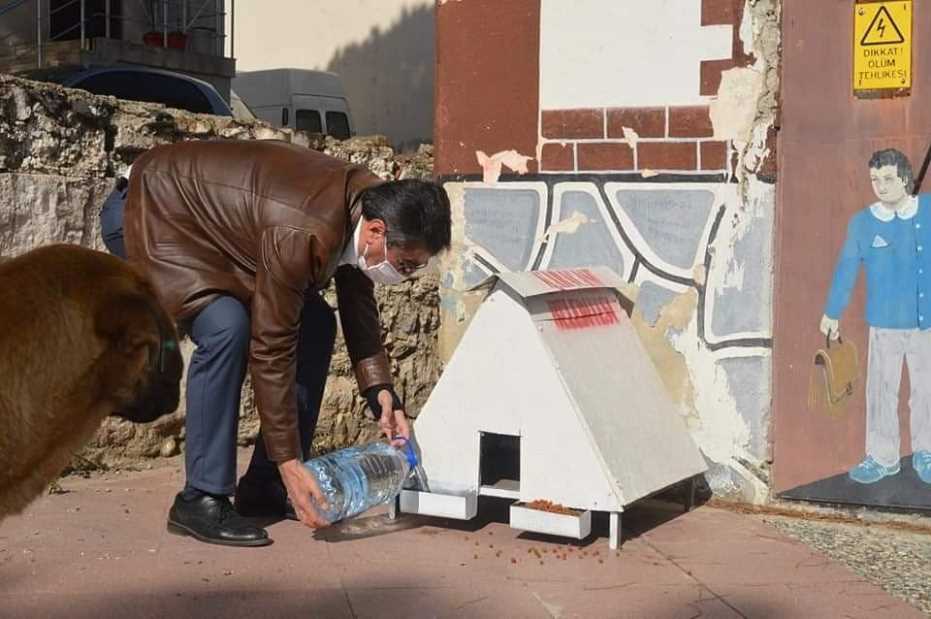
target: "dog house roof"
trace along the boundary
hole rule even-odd
[[[622,279],[608,267],[597,266],[564,270],[504,272],[490,276],[472,288],[472,290],[492,289],[498,285],[506,286],[521,298],[526,299],[552,293],[610,288],[615,290],[627,299],[624,289],[625,284]]]

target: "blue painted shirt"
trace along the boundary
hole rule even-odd
[[[833,319],[838,319],[847,306],[862,263],[866,273],[866,322],[873,327],[896,329],[931,329],[931,223],[931,194],[921,194],[909,206],[899,212],[895,212],[878,203],[856,213],[849,222],[847,236],[838,260],[824,314]]]

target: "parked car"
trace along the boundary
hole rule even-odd
[[[165,70],[133,65],[115,65],[117,66],[26,72],[21,75],[30,79],[54,82],[66,87],[85,90],[93,94],[114,96],[120,99],[158,103],[174,108],[193,112],[225,116],[233,116],[231,108],[210,83],[183,74]]]
[[[252,121],[257,119],[257,117],[251,109],[234,90],[231,89],[230,94],[230,108],[235,119],[239,121]]]
[[[348,100],[338,75],[330,72],[287,68],[244,72],[240,72],[232,81],[232,88],[248,106],[258,118],[278,127],[288,127],[313,133],[327,134],[339,139],[347,139],[356,133],[351,115]]]

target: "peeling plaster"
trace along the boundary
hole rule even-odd
[[[485,296],[485,291],[468,292],[464,281],[465,273],[465,261],[472,253],[473,244],[466,235],[465,211],[465,188],[462,184],[452,183],[445,186],[451,207],[451,242],[449,251],[444,252],[438,266],[444,276],[441,280],[440,310],[442,327],[438,335],[438,353],[442,363],[447,363]]]
[[[752,16],[750,2],[745,7],[741,23],[739,27],[739,35],[742,45],[744,54],[749,55],[755,55],[754,40],[754,33]]]
[[[721,85],[716,98],[710,103],[710,115],[714,130],[714,138],[718,140],[734,140],[739,147],[749,142],[757,114],[757,102],[764,87],[764,74],[754,67],[739,67],[722,72]]]
[[[632,149],[636,149],[637,144],[639,139],[639,134],[634,130],[626,126],[622,128],[625,141],[629,144]]]
[[[582,224],[591,223],[591,220],[581,212],[575,211],[569,217],[557,223],[551,225],[541,237],[536,240],[540,241],[544,241],[551,237],[561,233],[566,234],[575,234]]]
[[[748,180],[741,213],[732,219],[731,231],[727,238],[727,243],[719,243],[715,245],[715,260],[728,265],[722,280],[717,289],[732,288],[743,289],[744,267],[734,252],[737,242],[749,233],[753,225],[772,214],[765,211],[771,209],[774,204],[771,185],[760,182],[754,178]],[[764,271],[772,273],[773,265],[773,258],[771,254],[754,256],[753,260],[761,260],[764,264]]]
[[[668,392],[685,417],[690,429],[699,424],[698,417],[695,412],[694,393],[685,357],[669,343],[674,334],[686,329],[696,312],[698,298],[696,290],[690,290],[680,295],[661,309],[655,326],[651,326],[644,318],[636,304],[636,295],[630,295],[635,302],[632,320],[637,331]]]
[[[736,68],[722,73],[722,82],[716,97],[710,104],[710,113],[716,139],[731,139],[738,154],[738,162],[734,172],[741,187],[741,192],[746,194],[748,177],[756,174],[769,153],[766,144],[767,134],[775,123],[780,83],[778,70],[781,54],[780,6],[778,0],[747,0],[740,29],[740,35],[745,51],[755,57],[753,66]]]
[[[716,495],[745,503],[756,504],[763,504],[768,501],[770,494],[769,489],[765,481],[761,480],[750,468],[737,460],[732,459],[724,463],[711,463],[705,477],[710,487],[714,489]]]
[[[642,178],[651,178],[659,175],[659,173],[653,170],[649,169],[643,169],[640,174]]]
[[[672,347],[684,357],[693,391],[695,409],[700,412],[700,420],[692,429],[692,433],[703,452],[709,459],[721,463],[727,462],[736,456],[756,460],[747,450],[750,440],[750,427],[739,412],[725,372],[717,363],[713,352],[701,344],[697,332],[697,314],[693,311],[686,329],[672,336]]]
[[[528,162],[534,158],[528,156],[522,155],[515,150],[508,150],[506,151],[501,151],[490,156],[486,155],[483,151],[476,151],[476,156],[479,164],[483,170],[483,182],[489,184],[493,184],[497,182],[501,173],[502,165],[521,175],[528,173]]]
[[[456,291],[462,291],[464,287],[463,281],[464,277],[463,257],[468,250],[468,246],[465,232],[464,201],[465,190],[463,186],[456,184],[450,184],[445,187],[451,205],[451,242],[449,251],[443,253],[439,266],[440,270],[446,274],[444,281],[444,287]],[[457,321],[462,321],[457,311]]]
[[[757,112],[753,129],[749,137],[749,142],[739,154],[741,168],[737,172],[739,181],[757,172],[768,154],[766,146],[768,132],[775,125],[780,85],[779,70],[781,54],[781,24],[780,3],[776,0],[749,0],[744,14],[752,17],[753,44],[756,61],[754,68],[763,75],[763,87],[755,102]]]
[[[725,271],[720,288],[734,288],[739,290],[743,290],[744,272],[742,264],[736,260],[732,260],[728,262],[729,268]],[[733,252],[734,246],[731,242],[726,246]]]
[[[774,217],[773,185],[760,180],[756,174],[770,153],[766,145],[768,133],[775,123],[779,82],[778,69],[780,58],[780,16],[778,0],[747,0],[739,32],[745,52],[755,57],[754,65],[725,71],[717,97],[711,103],[710,113],[716,139],[731,140],[738,156],[733,172],[738,182],[738,200],[728,205],[723,224],[711,249],[716,267],[709,273],[696,273],[694,278],[709,290],[719,292],[728,288],[742,290],[745,284],[746,258],[736,256],[736,245],[759,224]],[[768,498],[768,486],[752,469],[764,464],[768,454],[753,453],[750,421],[756,414],[767,420],[772,411],[740,411],[726,372],[715,355],[697,336],[697,314],[686,328],[672,337],[672,347],[684,357],[694,391],[694,406],[701,419],[692,432],[705,455],[714,463],[707,478],[716,495],[737,495],[742,501],[763,502]],[[772,273],[773,259],[771,250],[752,257],[763,262],[762,273]],[[761,306],[769,315],[767,324],[771,326],[772,297],[760,299]],[[771,376],[759,376],[761,384],[752,386],[771,392]],[[705,301],[713,306],[713,291]]]
[[[751,424],[770,418],[771,411],[741,411],[719,354],[706,345],[698,335],[697,291],[689,291],[662,308],[659,319],[653,328],[645,321],[635,306],[634,323],[669,392],[679,407],[696,441],[711,464],[708,479],[715,493],[757,503],[766,501],[769,492],[766,480],[755,469],[764,469],[768,455],[753,447]],[[738,182],[737,199],[728,201],[722,226],[712,247],[714,268],[708,273],[703,265],[696,265],[693,274],[695,281],[709,291],[705,301],[712,304],[715,294],[729,288],[744,289],[748,256],[737,256],[737,244],[758,226],[773,218],[774,186],[759,179],[756,173],[770,154],[766,144],[768,134],[775,122],[778,89],[779,39],[779,8],[776,0],[748,0],[740,30],[745,51],[756,56],[754,64],[724,72],[717,97],[712,101],[710,111],[716,139],[731,141],[738,155],[734,173]],[[763,261],[762,273],[772,273],[773,259],[771,251],[751,258]],[[747,386],[767,393],[771,392],[771,376],[758,376],[759,384]],[[772,294],[760,300],[761,310],[769,313],[767,325],[771,325]]]
[[[663,308],[654,328],[645,322],[635,305],[633,323],[666,388],[682,414],[689,429],[706,458],[712,462],[707,478],[715,494],[735,497],[753,503],[765,502],[769,494],[767,484],[757,477],[743,462],[756,462],[760,460],[747,451],[751,436],[749,425],[740,414],[725,371],[717,362],[713,352],[703,345],[697,333],[697,291],[691,290],[679,296]]]
[[[664,353],[664,359],[654,359],[674,397],[678,396],[688,427],[705,457],[713,463],[706,477],[713,491],[720,496],[728,496],[754,503],[764,503],[770,494],[766,483],[755,475],[743,462],[759,462],[758,458],[749,451],[751,432],[747,422],[739,411],[725,371],[717,361],[712,351],[701,343],[697,333],[697,315],[692,306],[688,314],[689,320],[684,330],[671,333],[671,351],[659,348],[650,348],[651,356],[660,350]],[[693,290],[682,297],[697,297]],[[681,307],[675,314],[681,318],[684,314]],[[683,367],[686,375],[681,376]],[[679,303],[678,298],[672,305]]]
[[[742,200],[726,212],[719,235],[711,249],[714,255],[708,288],[712,293],[706,296],[706,316],[712,319],[706,326],[706,336],[716,339],[714,333],[721,329],[728,333],[742,332],[746,337],[772,338],[773,235],[775,196],[775,186],[752,177],[746,181],[746,192],[741,196]],[[760,349],[755,354],[770,354],[770,350]],[[735,303],[741,308],[738,312],[734,310]]]
[[[738,182],[739,207],[734,213],[729,212],[713,250],[716,264],[728,266],[711,275],[720,278],[711,288],[717,290],[729,288],[743,289],[745,267],[735,255],[735,245],[762,220],[773,218],[774,201],[772,195],[773,185],[760,180],[756,174],[770,154],[766,139],[776,120],[779,83],[778,69],[780,58],[780,14],[778,0],[747,0],[740,29],[740,35],[746,52],[755,56],[754,66],[737,68],[724,72],[717,98],[711,104],[710,112],[716,138],[731,140],[739,156],[733,172]],[[753,257],[763,261],[763,272],[772,273],[773,258],[770,251],[767,255]],[[770,313],[769,324],[771,324],[771,297],[762,303]]]
[[[743,160],[744,167],[748,170],[758,170],[766,158],[770,155],[770,151],[767,145],[767,134],[769,130],[769,125],[758,124],[754,126],[750,136],[750,147],[745,150]]]

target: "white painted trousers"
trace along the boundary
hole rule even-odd
[[[900,461],[900,432],[898,418],[898,397],[902,372],[903,359],[907,361],[911,390],[909,403],[910,413],[910,432],[913,451],[931,451],[931,330],[870,328],[866,391],[867,424],[866,453],[883,466],[893,466]]]

